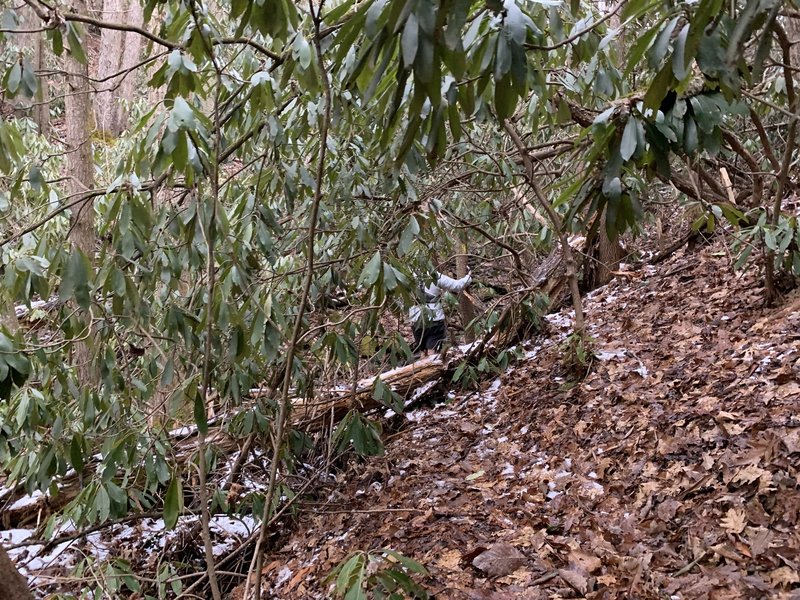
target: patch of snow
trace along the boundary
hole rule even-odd
[[[594,481],[588,481],[583,484],[583,487],[590,496],[594,497],[605,494],[604,487],[600,484]]]
[[[31,494],[22,497],[12,504],[9,508],[11,510],[16,509],[20,509],[26,506],[36,503],[37,499],[43,495],[42,491],[36,490]]]
[[[414,390],[409,398],[405,402],[406,406],[413,402],[422,396],[433,388],[439,382],[438,378],[428,382],[419,387]]]
[[[550,325],[556,328],[568,330],[572,328],[574,317],[574,310],[566,313],[561,312],[547,315],[544,318]]]
[[[291,578],[293,574],[292,570],[285,566],[283,566],[278,573],[277,577],[273,585],[276,587],[280,586]]]
[[[626,356],[626,349],[610,349],[608,350],[602,350],[596,353],[596,358],[601,361],[605,362],[613,359],[622,358]]]
[[[10,529],[8,530],[0,531],[0,541],[2,541],[4,545],[14,545],[23,542],[32,536],[35,530],[27,529]]]
[[[488,395],[495,394],[500,388],[502,384],[501,380],[498,378],[494,380],[490,386],[486,391],[486,395]]]

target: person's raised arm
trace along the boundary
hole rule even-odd
[[[469,272],[466,276],[460,279],[454,279],[442,274],[438,274],[438,279],[436,283],[437,287],[455,293],[461,293],[472,281],[471,275]]]

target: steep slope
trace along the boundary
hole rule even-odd
[[[330,598],[321,580],[349,551],[390,547],[426,565],[430,575],[421,581],[439,599],[485,599],[573,597],[692,598],[789,597],[798,592],[800,418],[800,297],[795,294],[776,310],[763,309],[762,292],[753,275],[732,274],[727,255],[711,247],[619,278],[587,299],[588,324],[599,354],[589,376],[575,386],[564,379],[557,347],[570,323],[569,314],[551,315],[549,333],[525,351],[525,358],[481,392],[459,395],[447,403],[407,415],[409,423],[387,443],[385,458],[372,460],[354,470],[265,564],[275,598]]]

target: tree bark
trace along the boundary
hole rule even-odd
[[[141,36],[133,32],[126,32],[104,28],[101,33],[100,52],[97,75],[100,89],[95,96],[95,119],[98,129],[104,136],[117,137],[128,127],[129,106],[135,100],[136,88],[136,72],[127,73],[140,59],[142,44]],[[103,0],[103,20],[114,22],[121,22],[132,25],[141,25],[143,20],[142,8],[138,0]]]
[[[614,271],[618,270],[621,259],[625,255],[617,235],[612,239],[608,234],[606,227],[606,216],[605,210],[600,219],[595,238],[589,247],[589,259],[585,266],[584,286],[587,291],[608,284],[614,277]]]
[[[40,134],[46,136],[49,132],[49,108],[47,79],[40,75],[45,68],[45,54],[43,50],[44,39],[43,41],[44,32],[17,34],[19,46],[23,49],[37,75],[38,90],[36,95],[31,99],[18,97],[15,102],[19,113],[29,115],[37,126]],[[35,29],[41,26],[41,23],[32,9],[24,4],[20,9],[22,20],[21,29]]]
[[[76,198],[93,188],[93,162],[90,124],[92,120],[90,92],[88,77],[89,72],[87,64],[82,64],[70,55],[66,61],[66,71],[73,74],[67,78],[67,86],[65,102],[66,143],[68,148],[67,159],[67,172],[70,176],[68,187],[69,194]],[[73,251],[78,250],[84,254],[92,265],[94,261],[96,238],[94,227],[94,207],[92,198],[76,205],[71,216],[70,244]],[[84,382],[95,382],[98,378],[91,359],[91,315],[79,312],[78,316],[86,323],[85,330],[74,345],[74,360],[80,380]],[[79,1],[73,6],[77,12],[85,9],[85,2]]]
[[[34,597],[28,587],[26,579],[20,574],[4,548],[0,545],[0,598],[7,600],[33,600]]]
[[[463,293],[459,295],[459,310],[464,331],[465,343],[472,343],[475,339],[474,331],[467,326],[475,319],[476,312],[474,304],[466,294]],[[459,249],[456,259],[456,275],[459,279],[466,276],[469,270],[468,265],[468,247],[466,241],[466,233],[462,231],[461,239],[458,245]]]

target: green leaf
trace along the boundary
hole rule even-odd
[[[183,508],[183,496],[182,483],[179,477],[174,477],[169,486],[164,499],[164,521],[167,529],[173,529],[176,525]]]
[[[59,293],[60,299],[65,302],[74,298],[80,308],[87,310],[90,303],[89,280],[89,276],[91,269],[88,259],[79,249],[75,248],[71,254],[62,277],[62,281]],[[91,210],[91,207],[85,207],[84,210]]]
[[[23,94],[28,98],[32,98],[36,94],[38,87],[35,70],[30,60],[26,57],[23,61],[22,66],[22,74]]]
[[[407,253],[420,231],[419,225],[414,215],[411,215],[408,223],[401,234],[398,249],[398,255],[402,256]]]
[[[205,435],[208,430],[207,415],[205,403],[201,393],[198,390],[195,394],[194,413],[195,422],[199,431]]]
[[[654,70],[659,68],[666,54],[672,34],[678,22],[679,17],[675,17],[661,30],[653,45],[648,52],[648,65]]]
[[[631,115],[628,119],[622,137],[620,145],[620,154],[623,160],[626,161],[630,159],[636,151],[637,147],[637,123],[635,118]]]
[[[407,66],[413,65],[417,52],[419,36],[419,26],[416,16],[412,13],[408,18],[403,29],[401,43],[403,60],[403,64]]]
[[[698,138],[697,125],[694,119],[690,115],[686,115],[684,122],[684,148],[687,154],[692,154],[698,149]]]
[[[427,570],[419,563],[408,557],[396,551],[388,549],[385,549],[381,551],[394,558],[410,571],[421,574],[427,574]]]
[[[311,63],[311,50],[310,46],[304,37],[298,31],[293,44],[292,55],[294,60],[299,63],[302,69],[308,69]]]
[[[101,522],[108,520],[110,512],[110,498],[104,486],[99,485],[95,496],[94,507],[96,511],[98,520]]]
[[[628,59],[624,73],[624,77],[627,77],[638,67],[644,53],[648,50],[659,31],[659,23],[637,38],[627,53]]]
[[[687,36],[689,31],[689,24],[686,24],[682,29],[676,39],[674,45],[673,55],[671,60],[673,73],[677,80],[683,80],[687,73],[686,57],[685,53]]]
[[[82,42],[82,36],[80,30],[76,24],[72,22],[67,22],[67,38],[71,54],[78,62],[84,65],[87,64],[87,59]]]
[[[381,271],[382,261],[380,251],[376,251],[370,260],[366,264],[359,278],[359,285],[363,285],[367,287],[373,286],[377,281]]]
[[[11,95],[16,95],[21,81],[22,69],[19,61],[16,61],[11,68],[9,73],[6,87]]]
[[[498,119],[502,122],[506,119],[512,116],[516,108],[517,97],[514,91],[510,75],[495,81],[495,108]]]
[[[82,473],[84,466],[83,449],[79,435],[77,434],[73,436],[70,446],[70,462],[77,473]]]
[[[650,109],[654,111],[658,108],[662,101],[666,96],[669,89],[674,80],[671,65],[665,65],[659,72],[654,79],[645,95],[643,103],[645,109]]]
[[[63,37],[60,28],[55,28],[49,31],[48,30],[48,35],[51,39],[52,43],[53,51],[56,56],[61,56],[64,50]]]
[[[339,567],[337,567],[338,571],[335,587],[337,594],[341,595],[346,593],[353,585],[359,571],[361,571],[364,565],[364,555],[360,552],[356,552],[350,557]]]

